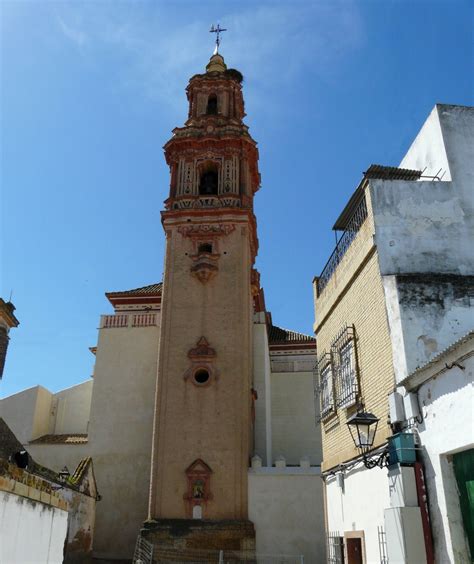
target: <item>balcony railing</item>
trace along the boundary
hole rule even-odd
[[[156,314],[152,313],[146,314],[134,314],[132,317],[132,327],[141,327],[156,326]]]
[[[102,316],[101,328],[115,328],[138,327],[148,327],[157,325],[157,313],[141,313],[139,314],[126,314],[106,315]]]
[[[102,328],[122,328],[128,326],[128,315],[120,314],[122,315],[108,315],[102,316]]]
[[[320,276],[317,282],[318,295],[320,295],[328,283],[360,229],[367,217],[367,208],[365,196],[360,202],[354,212],[328,261],[324,267]]]

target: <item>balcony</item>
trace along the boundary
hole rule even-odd
[[[138,313],[136,314],[125,314],[105,315],[101,316],[101,324],[100,328],[103,329],[137,327],[144,327],[157,326],[157,313]]]
[[[334,250],[322,271],[320,276],[317,281],[317,292],[319,296],[322,293],[353,241],[367,218],[367,206],[365,196],[363,196],[346,225],[341,237],[338,241]]]

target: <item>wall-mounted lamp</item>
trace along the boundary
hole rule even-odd
[[[379,456],[373,456],[369,458],[367,454],[373,445],[379,420],[374,414],[368,412],[360,411],[347,419],[347,425],[351,433],[352,438],[356,447],[362,452],[364,465],[369,469],[377,466],[382,467],[388,465],[388,448],[384,449]]]
[[[65,482],[69,479],[70,475],[70,473],[67,467],[68,466],[64,466],[62,470],[58,472],[58,474],[60,481]]]

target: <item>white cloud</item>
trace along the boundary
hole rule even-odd
[[[70,40],[82,47],[88,44],[89,48],[111,47],[124,54],[125,61],[120,79],[152,100],[166,101],[168,108],[182,111],[184,86],[190,76],[203,71],[213,49],[213,36],[207,33],[211,23],[205,2],[193,3],[180,2],[173,5],[182,7],[182,13],[177,17],[166,3],[129,2],[123,3],[88,3],[60,5],[62,13],[58,20],[62,32]],[[362,24],[359,12],[354,2],[313,2],[282,3],[243,3],[240,9],[222,13],[219,22],[229,30],[223,36],[221,51],[228,65],[238,67],[254,87],[247,96],[253,107],[268,103],[268,93],[286,81],[295,79],[299,73],[307,71],[320,74],[333,73],[338,60],[363,41]]]
[[[88,38],[84,31],[78,29],[74,29],[74,28],[66,24],[64,20],[59,16],[57,16],[57,20],[60,28],[65,37],[69,40],[77,45],[77,46],[82,47],[86,42]]]

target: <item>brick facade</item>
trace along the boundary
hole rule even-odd
[[[367,411],[374,413],[380,420],[374,446],[382,444],[390,433],[388,423],[388,407],[387,396],[393,390],[394,376],[392,354],[381,275],[379,269],[376,247],[373,243],[373,225],[370,206],[368,201],[369,215],[320,296],[316,296],[315,306],[319,318],[315,326],[318,343],[318,358],[330,351],[335,338],[345,326],[353,326],[355,345],[356,368],[359,386],[358,396]],[[358,455],[346,423],[347,418],[356,411],[356,404],[345,407],[338,407],[322,420],[323,469],[327,470]]]

